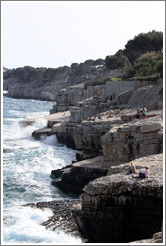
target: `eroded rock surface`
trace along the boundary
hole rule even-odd
[[[162,131],[162,118],[157,116],[155,117],[146,118],[141,120],[137,120],[114,127],[101,138],[101,143],[105,159],[110,160],[118,160],[129,161],[136,158],[143,156],[155,154],[162,153],[163,132]]]
[[[150,170],[152,168],[151,177],[146,179],[134,178],[130,175],[125,175],[124,173],[120,173],[102,177],[90,182],[84,189],[84,193],[82,195],[82,208],[77,210],[74,214],[80,230],[89,240],[91,242],[111,243],[116,242],[121,243],[139,240],[143,238],[152,238],[154,233],[161,231],[163,215],[163,191],[162,168],[162,155],[156,155],[156,160],[152,163],[149,159],[149,164],[151,163]],[[138,159],[138,163],[142,163],[142,159]],[[148,156],[143,160],[148,162]],[[153,175],[154,172],[157,175]]]
[[[63,190],[70,190],[74,191],[79,194],[82,193],[82,190],[86,184],[87,184],[91,181],[99,177],[107,175],[108,171],[108,169],[110,166],[110,162],[105,161],[103,160],[103,156],[99,156],[99,157],[94,158],[78,162],[72,164],[70,168],[66,168],[61,171],[63,172],[57,171],[59,170],[52,171],[52,173],[55,177],[55,178],[52,182],[52,184],[59,187]]]

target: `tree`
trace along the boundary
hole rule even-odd
[[[78,68],[79,64],[77,63],[72,63],[71,65],[71,69],[74,70]]]
[[[125,48],[123,52],[124,55],[126,55],[131,63],[132,65],[136,59],[141,56],[141,54],[152,51],[159,52],[160,52],[162,53],[163,49],[163,34],[164,33],[153,30],[153,31],[146,33],[141,33],[137,36],[135,36],[133,40],[129,40],[125,46]]]
[[[119,53],[121,52],[114,54],[116,55],[106,56],[105,61],[105,66],[110,70],[118,69],[123,68],[128,65],[129,65],[129,62],[127,57],[122,54],[124,53]]]
[[[163,78],[163,60],[161,60],[156,64],[155,68],[155,72],[160,74],[161,78]]]
[[[86,65],[92,66],[94,64],[94,60],[92,59],[88,59],[90,60],[87,60],[83,63]]]
[[[104,59],[98,58],[100,59],[95,60],[93,64],[95,66],[100,65],[104,65],[105,64]]]

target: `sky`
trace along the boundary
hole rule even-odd
[[[120,49],[124,49],[128,41],[141,33],[146,33],[153,30],[165,32],[165,1],[1,1],[1,62],[5,68],[14,68],[27,66],[38,67],[49,67],[56,68],[62,66],[71,66],[72,63],[80,63],[90,59],[96,59],[100,58],[104,59],[108,55],[114,55]]]

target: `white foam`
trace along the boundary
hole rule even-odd
[[[4,230],[3,243],[36,243],[54,243],[77,244],[81,243],[81,240],[77,238],[68,235],[61,231],[54,231],[48,230],[43,226],[41,226],[41,223],[45,221],[51,216],[53,215],[52,211],[49,209],[42,210],[29,207],[23,207],[18,210],[17,209],[13,210],[10,214],[10,217],[14,217],[15,219],[15,223],[11,225],[5,227]],[[7,221],[10,223],[10,220]]]
[[[5,118],[3,130],[3,140],[4,152],[3,156],[4,166],[3,168],[4,194],[4,242],[12,245],[20,243],[45,243],[43,244],[52,243],[55,245],[57,243],[78,244],[81,239],[76,239],[67,235],[62,232],[53,232],[45,229],[45,227],[40,224],[53,214],[47,210],[44,212],[40,210],[24,207],[24,208],[19,205],[31,202],[48,201],[67,197],[56,188],[52,186],[50,175],[52,170],[66,166],[75,158],[75,151],[71,150],[64,146],[61,148],[55,136],[46,137],[43,141],[38,141],[31,137],[33,131],[42,128],[46,126],[46,120],[42,118],[34,124],[21,129],[18,122],[22,118],[36,116],[36,112],[33,112],[34,106],[33,104],[28,112],[28,106],[25,105],[26,113],[22,104],[17,113],[15,110],[21,101],[11,99],[15,104],[8,108],[14,116],[6,113],[9,118]],[[39,115],[44,115],[43,112],[37,112]],[[10,102],[10,98],[6,100]],[[36,104],[39,106],[40,102]]]

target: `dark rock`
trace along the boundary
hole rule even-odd
[[[53,212],[53,216],[52,216],[46,221],[41,224],[46,227],[46,229],[52,228],[50,229],[54,231],[55,229],[62,230],[66,233],[77,237],[82,238],[83,243],[85,240],[81,235],[78,230],[77,225],[73,216],[74,206],[78,206],[80,203],[80,199],[73,199],[69,200],[61,200],[46,202],[31,203],[24,205],[38,208],[43,209],[48,208],[52,210]]]
[[[51,129],[49,128],[44,128],[42,129],[33,131],[32,136],[33,137],[38,140],[39,140],[46,136],[51,136],[52,134]]]
[[[51,175],[55,176],[55,178],[57,178],[61,177],[62,174],[65,170],[66,169],[71,167],[73,165],[71,164],[72,165],[67,165],[67,166],[60,169],[53,170],[51,171]]]
[[[98,157],[96,158],[90,159],[79,162],[73,163],[71,167],[71,168],[62,169],[61,178],[55,179],[52,182],[52,184],[66,191],[66,190],[75,192],[79,194],[81,194],[84,187],[91,181],[99,177],[101,177],[107,175],[109,166],[104,165],[102,162],[102,157]]]

